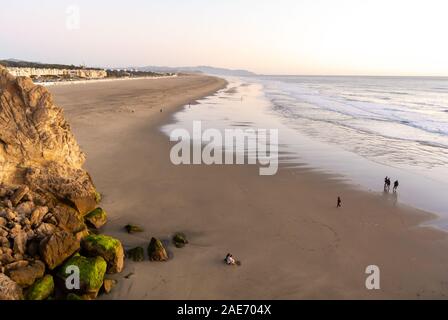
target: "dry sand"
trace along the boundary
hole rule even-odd
[[[146,247],[152,235],[168,241],[175,231],[184,231],[191,243],[181,250],[169,245],[170,261],[161,263],[147,261],[136,263],[128,261],[122,274],[115,276],[120,282],[107,299],[276,299],[355,298],[366,299],[389,298],[445,298],[448,293],[448,243],[446,233],[428,228],[416,227],[421,222],[431,218],[430,214],[395,204],[393,200],[380,194],[363,192],[343,183],[337,178],[310,170],[281,168],[276,176],[259,176],[256,166],[173,166],[169,159],[170,141],[158,130],[161,124],[171,120],[171,114],[190,101],[211,93],[225,85],[224,81],[206,76],[184,76],[171,79],[127,81],[85,84],[49,88],[55,95],[56,102],[62,106],[80,144],[88,156],[86,166],[104,197],[102,205],[110,216],[104,233],[120,238],[127,249],[138,245]],[[365,270],[368,265],[379,265],[381,272],[381,289],[370,291],[365,288]],[[222,260],[228,251],[244,262],[240,267],[227,267]],[[127,235],[123,228],[129,222],[146,228],[143,234]],[[343,200],[343,208],[336,210],[336,199],[339,194]],[[123,277],[133,272],[128,279]]]

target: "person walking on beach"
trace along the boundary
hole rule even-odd
[[[386,176],[385,181],[384,190],[385,192],[389,192],[390,190],[391,181],[389,177]]]
[[[398,189],[399,183],[397,179],[394,183],[393,192],[396,193],[397,191],[397,187]]]
[[[342,206],[342,201],[340,197],[338,195],[337,202],[337,208],[343,207]]]

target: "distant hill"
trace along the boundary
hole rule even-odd
[[[187,73],[201,73],[213,75],[232,76],[255,76],[256,74],[246,70],[239,70],[220,68],[208,66],[183,67],[171,67],[149,66],[144,67],[140,67],[134,68],[141,71],[163,72],[180,73],[182,72]]]

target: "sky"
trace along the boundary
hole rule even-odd
[[[385,75],[448,76],[448,1],[444,0],[214,0],[119,0],[70,0],[16,0],[2,3],[0,10],[0,57],[52,63],[82,64],[101,67],[158,66],[185,66],[208,65],[227,68],[244,69],[263,74],[338,75]]]

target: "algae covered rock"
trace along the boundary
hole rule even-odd
[[[99,290],[102,286],[107,267],[106,261],[100,256],[91,258],[82,256],[78,254],[76,254],[67,260],[59,270],[57,274],[62,283],[62,285],[66,291],[72,291],[71,293],[87,294],[91,297],[96,297]],[[79,289],[75,288],[67,288],[66,283],[67,278],[74,274],[73,270],[79,270]],[[71,284],[71,279],[68,280]]]
[[[130,234],[135,233],[144,232],[144,229],[138,226],[129,224],[125,226],[126,231]]]
[[[126,256],[131,259],[135,262],[140,262],[144,260],[144,251],[143,247],[136,247],[131,249],[126,252]]]
[[[44,277],[36,281],[33,285],[29,290],[26,296],[26,299],[31,300],[44,300],[51,296],[54,291],[54,281],[53,276],[49,275],[45,275]]]
[[[173,237],[173,242],[177,248],[181,248],[188,244],[188,240],[186,238],[185,234],[181,233],[175,233]]]
[[[124,265],[124,252],[123,247],[120,241],[112,237],[104,235],[97,235],[91,234],[83,239],[81,243],[83,251],[88,256],[102,256],[107,263],[108,267],[107,269],[108,273],[113,273],[122,272]]]
[[[166,261],[168,260],[168,256],[166,251],[161,241],[160,240],[153,237],[151,240],[147,249],[149,260],[154,261]]]
[[[66,297],[66,300],[84,300],[83,298],[78,295],[73,293],[69,293]]]
[[[96,209],[87,214],[84,218],[87,224],[97,229],[101,228],[102,226],[106,224],[107,220],[107,216],[105,211],[101,208],[96,208]]]
[[[102,196],[100,192],[96,191],[95,192],[95,200],[98,205],[101,201],[102,199]]]

